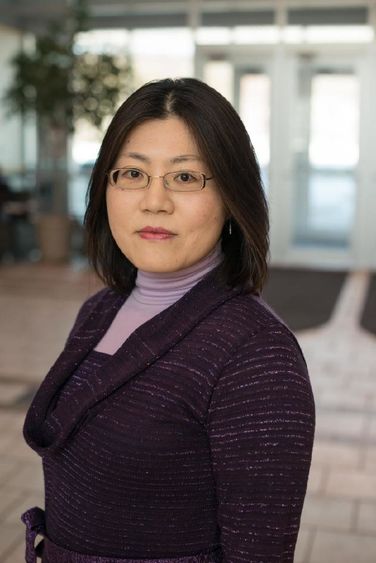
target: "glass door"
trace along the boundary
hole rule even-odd
[[[293,151],[292,160],[293,206],[292,245],[299,246],[334,247],[345,249],[350,246],[356,207],[357,185],[357,169],[359,157],[359,120],[360,96],[359,79],[354,66],[324,65],[307,56],[302,56],[298,58],[297,79],[297,95],[294,119]]]
[[[234,106],[243,120],[251,139],[261,170],[265,191],[268,192],[269,180],[270,150],[271,92],[270,56],[255,56],[251,57],[249,52],[240,51],[223,53],[206,53],[204,49],[198,49],[198,58],[200,62],[198,66],[198,76],[222,93]]]
[[[270,126],[271,84],[270,77],[265,68],[261,67],[246,68],[242,67],[237,67],[235,73],[235,105],[247,129],[257,157],[261,170],[264,187],[266,192],[268,192],[269,180],[270,149]]]
[[[341,50],[322,45],[308,46],[279,44],[272,48],[209,47],[197,49],[197,74],[224,94],[239,112],[247,128],[261,167],[269,204],[271,220],[271,255],[273,263],[344,267],[374,264],[376,232],[374,217],[374,201],[376,161],[372,152],[376,142],[373,111],[376,88],[374,65],[376,49],[354,48]]]

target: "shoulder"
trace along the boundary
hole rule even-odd
[[[234,345],[237,347],[243,343],[247,344],[251,341],[263,342],[267,343],[272,338],[289,344],[294,351],[303,356],[303,353],[295,335],[288,325],[265,301],[262,297],[249,293],[239,293],[224,303],[214,314],[220,330],[227,333],[229,339],[234,341]]]
[[[88,314],[97,307],[98,304],[104,304],[110,300],[114,300],[113,299],[116,295],[114,291],[106,287],[105,287],[94,294],[88,297],[82,304],[78,312],[77,318],[84,316]]]
[[[68,341],[85,321],[95,312],[97,313],[99,307],[103,311],[112,306],[119,300],[123,298],[117,293],[109,288],[105,287],[89,297],[83,302],[79,309],[74,323],[68,337]]]
[[[271,409],[273,403],[278,411],[283,404],[290,405],[300,403],[304,412],[314,419],[314,399],[307,364],[302,350],[295,335],[271,308],[261,298],[248,294],[241,294],[228,302],[228,313],[223,319],[228,335],[228,340],[232,341],[230,353],[217,378],[212,398],[216,397],[219,402],[227,400],[244,401],[248,404],[267,400]],[[212,406],[216,404],[213,399]]]
[[[309,375],[305,357],[297,338],[288,326],[263,299],[255,294],[241,292],[231,293],[229,297],[207,315],[198,326],[197,337],[204,343],[209,354],[213,354],[216,375],[214,385],[227,390],[245,385],[269,385],[276,390],[275,381],[284,380],[287,387],[303,386],[309,396],[311,393]]]

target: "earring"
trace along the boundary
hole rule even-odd
[[[232,226],[231,219],[230,217],[229,224],[229,234],[231,237],[232,231]]]

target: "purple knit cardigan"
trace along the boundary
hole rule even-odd
[[[27,526],[27,562],[35,560],[33,541],[37,530],[45,535],[45,542],[54,562],[108,562],[136,560],[154,562],[291,563],[293,559],[311,460],[315,421],[314,400],[305,362],[300,348],[293,334],[260,299],[237,288],[226,289],[217,281],[215,268],[175,303],[136,329],[113,356],[79,386],[72,401],[58,403],[60,391],[105,333],[128,295],[120,295],[109,289],[101,290],[83,304],[63,350],[41,385],[27,413],[24,428],[25,441],[42,457],[47,491],[45,512],[33,508],[22,516]]]

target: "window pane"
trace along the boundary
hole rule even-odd
[[[240,82],[240,88],[239,107],[240,115],[248,131],[260,165],[265,188],[267,191],[268,179],[268,173],[270,158],[270,79],[268,75],[260,73],[246,73],[241,75]]]
[[[216,61],[209,61],[205,64],[204,71],[204,81],[221,93],[224,97],[232,103],[233,97],[233,67],[227,60],[218,60]]]
[[[301,75],[300,94],[298,133],[295,145],[298,149],[295,156],[295,191],[296,197],[294,242],[298,244],[319,244],[346,247],[349,242],[354,216],[356,192],[356,179],[355,175],[359,154],[359,86],[357,76],[349,73],[310,72],[306,70]]]

